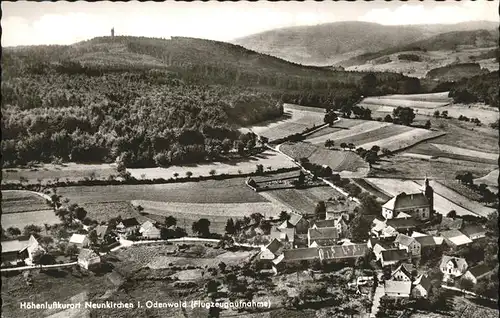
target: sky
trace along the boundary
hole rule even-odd
[[[430,24],[441,23],[446,24],[478,20],[498,21],[498,8],[499,0],[457,1],[427,1],[410,0],[406,2],[397,1],[387,2],[378,0],[373,2],[358,1],[354,2],[317,2],[313,1],[297,2],[175,2],[86,2],[82,1],[74,2],[59,1],[55,2],[1,2],[2,14],[2,46],[53,44],[69,44],[99,36],[108,36],[113,26],[117,35],[141,36],[167,38],[171,36],[185,36],[225,41],[268,30],[292,26],[311,25],[342,21],[360,21],[373,22],[388,25],[411,24]]]

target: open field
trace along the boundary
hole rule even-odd
[[[404,107],[408,107],[422,109],[434,109],[443,106],[447,105],[450,101],[440,101],[416,100],[415,98],[411,99],[406,99],[401,95],[400,99],[393,98],[377,97],[367,97],[361,101],[360,106],[367,107],[372,106],[387,106],[395,108],[399,106]]]
[[[387,125],[378,129],[361,133],[355,134],[355,135],[335,140],[337,148],[341,143],[352,143],[358,147],[363,144],[368,143],[375,141],[380,140],[400,134],[406,132],[414,130],[414,128],[406,126],[400,125]]]
[[[123,218],[129,218],[133,217],[137,218],[140,223],[147,220],[143,215],[142,217],[129,201],[116,201],[114,202],[89,202],[82,204],[78,204],[81,206],[87,211],[87,216],[100,222],[109,220],[110,218],[114,218],[120,216]]]
[[[451,97],[448,97],[449,92],[438,92],[436,93],[413,94],[401,94],[387,95],[379,98],[381,98],[395,100],[400,100],[415,101],[432,102],[436,103],[440,102],[447,103],[451,101]]]
[[[362,147],[365,149],[370,149],[376,145],[383,149],[385,148],[393,152],[410,147],[416,144],[426,140],[438,137],[445,134],[444,132],[436,131],[430,131],[425,129],[416,128],[412,129],[412,130],[395,135],[386,138],[360,145]]]
[[[249,216],[253,213],[260,213],[266,217],[272,217],[277,218],[282,210],[277,206],[269,202],[237,203],[188,203],[133,200],[131,205],[142,207],[146,213],[165,217],[171,215],[177,219],[179,225],[186,224],[186,230],[190,231],[190,225],[201,218],[207,218],[211,223],[210,228],[212,232],[224,233],[226,222],[228,218],[242,218],[245,216]]]
[[[152,269],[162,269],[167,268],[171,266],[184,266],[189,265],[199,267],[213,267],[217,266],[220,262],[224,262],[227,265],[240,265],[245,262],[249,260],[249,259],[253,253],[251,252],[228,252],[221,254],[214,258],[191,258],[179,257],[159,256],[151,260],[146,266]]]
[[[391,199],[393,197],[389,195],[388,195],[377,187],[373,185],[374,184],[368,182],[364,179],[353,179],[350,181],[352,181],[366,191],[380,199],[381,201],[385,202]]]
[[[247,158],[226,162],[217,162],[202,164],[197,164],[182,166],[171,166],[167,168],[155,167],[157,168],[128,168],[127,171],[131,173],[131,175],[137,179],[150,179],[161,178],[168,179],[174,177],[174,173],[178,173],[180,177],[185,177],[188,170],[196,177],[199,176],[209,176],[211,170],[215,170],[217,174],[228,174],[249,173],[256,172],[256,164],[262,164],[264,168],[271,167],[272,169],[287,168],[294,167],[294,164],[280,153],[269,150],[264,151],[266,152]]]
[[[469,210],[449,200],[454,200],[459,199],[459,202],[468,201],[468,199],[444,187],[437,186],[435,189],[434,198],[434,208],[438,214],[445,215],[452,210],[456,211],[457,215],[477,215],[486,217],[492,210],[484,207],[480,210],[473,209]],[[402,192],[411,193],[419,193],[421,186],[417,182],[410,180],[391,179],[371,178],[367,178],[366,181],[390,195],[394,196]],[[470,207],[477,207],[476,202],[470,202],[466,204]]]
[[[335,172],[349,171],[352,172],[366,173],[366,171],[361,171],[369,166],[358,155],[350,151],[343,151],[327,149],[319,145],[315,145],[305,142],[299,142],[297,143],[286,143],[279,146],[279,150],[291,157],[295,159],[308,158],[310,162],[322,165],[327,165]]]
[[[480,178],[475,179],[474,182],[475,184],[479,184],[483,183],[488,185],[490,187],[496,188],[498,191],[498,183],[499,173],[499,169],[497,169],[492,171],[486,175]]]
[[[18,213],[2,213],[1,218],[2,227],[6,229],[10,227],[16,227],[22,230],[26,225],[34,224],[42,227],[44,223],[51,225],[55,224],[60,223],[60,219],[56,216],[53,210],[41,210],[39,211],[34,211]]]
[[[405,156],[427,160],[431,160],[450,159],[467,161],[490,164],[495,164],[498,160],[493,158],[494,154],[482,152],[441,144],[437,144],[429,142],[426,142],[411,148],[408,153],[404,153],[401,155]],[[440,138],[436,139],[440,141]]]
[[[279,139],[295,133],[299,133],[306,129],[314,126],[318,126],[325,123],[323,121],[325,110],[321,108],[306,107],[289,104],[284,104],[284,115],[278,120],[268,121],[249,127],[239,129],[243,132],[252,131],[257,134],[268,138],[271,140]]]
[[[369,132],[374,131],[383,127],[393,125],[389,123],[375,121],[363,121],[362,123],[356,122],[356,125],[349,127],[349,129],[342,130],[334,133],[313,138],[308,138],[307,141],[313,144],[324,144],[325,141],[329,139],[335,141],[351,137],[355,135]],[[345,118],[340,121],[347,121]]]
[[[35,211],[46,210],[52,210],[52,208],[46,203],[45,199],[38,195],[34,193],[29,191],[17,190],[1,190],[2,197],[1,202],[1,208],[2,214],[15,213]]]
[[[88,164],[66,163],[61,165],[49,164],[43,164],[38,167],[28,168],[12,168],[2,169],[2,183],[19,182],[20,178],[26,178],[29,183],[36,183],[40,182],[45,185],[48,181],[54,182],[55,179],[62,181],[68,180],[73,181],[81,180],[85,178],[106,179],[111,175],[117,176],[116,165],[114,164]]]
[[[458,155],[476,157],[495,161],[498,160],[498,153],[489,153],[472,150],[448,145],[442,144],[433,143],[432,145],[436,147],[440,150],[444,152],[445,152]]]

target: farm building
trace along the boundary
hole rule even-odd
[[[340,217],[330,219],[315,221],[311,227],[312,228],[318,228],[333,227],[337,228],[337,233],[338,231],[339,236],[345,236],[348,230],[348,215],[347,217],[343,216],[338,216]]]
[[[320,260],[325,262],[332,261],[341,261],[353,259],[361,258],[365,256],[368,250],[367,246],[364,244],[350,244],[348,245],[338,245],[323,247],[319,248],[319,256]]]
[[[394,237],[389,237],[391,238],[377,239],[373,240],[371,244],[374,244],[371,246],[373,246],[372,250],[376,260],[380,260],[382,252],[388,250],[396,249],[394,241]]]
[[[412,281],[413,279],[413,272],[415,271],[415,267],[411,264],[406,263],[402,264],[394,270],[391,274],[391,280],[400,281]]]
[[[136,218],[129,218],[121,221],[116,227],[117,230],[122,233],[131,234],[136,231],[140,228],[140,224],[137,220]]]
[[[451,276],[458,277],[463,275],[466,271],[468,267],[468,265],[465,259],[461,258],[443,255],[440,265],[440,268],[445,277],[449,277]]]
[[[413,288],[411,294],[413,297],[418,298],[427,298],[428,295],[431,288],[431,282],[430,278],[426,275],[422,274],[422,275],[418,276],[413,283]]]
[[[410,259],[410,255],[406,250],[402,249],[403,250],[396,249],[392,249],[390,250],[386,250],[381,252],[380,262],[383,267],[396,264],[400,262],[401,261],[409,260]]]
[[[271,231],[270,236],[271,240],[276,239],[284,243],[290,243],[293,247],[295,240],[295,228],[281,228],[277,227],[279,228],[273,228]]]
[[[73,234],[70,239],[68,243],[73,244],[80,248],[84,248],[89,246],[90,245],[90,241],[86,235],[82,234]]]
[[[452,247],[456,247],[472,243],[472,240],[461,232],[457,230],[450,230],[448,231],[444,231],[440,233],[444,240],[448,245]]]
[[[336,227],[327,227],[323,228],[310,228],[307,233],[308,243],[308,247],[328,246],[336,244],[339,237],[339,235]]]
[[[275,239],[273,239],[269,244],[262,248],[261,253],[260,251],[259,258],[262,260],[272,260],[283,253],[284,244],[282,244],[279,240]]]
[[[460,231],[472,240],[475,240],[486,237],[486,229],[483,227],[479,225],[467,225]]]
[[[462,228],[463,224],[463,219],[459,218],[455,218],[444,217],[443,215],[440,225],[440,229],[443,230],[459,230]]]
[[[403,249],[412,254],[412,256],[417,256],[421,254],[421,246],[419,242],[414,238],[403,234],[398,234],[394,242],[399,248],[399,249]]]
[[[99,255],[94,252],[93,250],[89,249],[82,249],[79,254],[78,257],[78,264],[82,267],[86,269],[88,269],[94,265],[100,263],[101,260]]]
[[[30,237],[20,237],[14,240],[1,241],[1,261],[2,265],[16,265],[21,262],[31,265],[32,261],[33,254],[36,250],[41,249],[38,242],[32,234]]]
[[[408,281],[399,281],[387,280],[384,287],[385,295],[389,297],[393,297],[397,298],[401,297],[405,298],[409,298],[411,290],[412,283]]]
[[[388,225],[386,221],[382,221],[377,219],[373,219],[372,227],[370,231],[370,234],[376,237],[382,238],[393,237],[397,236],[398,232],[397,231],[394,227]]]
[[[420,226],[420,222],[417,220],[413,218],[395,218],[386,221],[386,224],[394,229],[399,232],[409,232],[414,229],[415,229]]]
[[[318,248],[299,248],[295,249],[287,249],[283,251],[283,254],[279,255],[276,259],[272,261],[273,265],[273,271],[276,273],[285,267],[285,264],[292,264],[297,265],[303,262],[319,261],[319,253]]]
[[[285,221],[280,225],[277,227],[282,229],[287,228],[294,228],[296,233],[299,234],[306,234],[308,230],[309,226],[309,223],[302,215],[292,212],[290,213],[289,214],[289,219]]]
[[[96,232],[98,240],[102,241],[107,234],[111,232],[108,226],[104,225],[99,225],[94,229]]]
[[[424,235],[426,236],[421,236],[415,237],[415,240],[420,244],[421,248],[421,249],[432,248],[442,244],[442,240],[440,240],[438,241],[435,237]]]
[[[470,280],[475,284],[477,284],[478,280],[485,278],[492,273],[493,269],[484,264],[480,264],[470,268],[469,269],[464,275],[463,278],[466,278]]]
[[[391,199],[382,206],[382,214],[386,220],[392,219],[397,217],[401,212],[420,220],[428,220],[430,217],[433,210],[433,188],[429,185],[429,181],[426,177],[423,189],[421,189],[422,193],[413,193],[411,194],[401,193]]]
[[[145,221],[141,226],[139,230],[139,231],[145,239],[146,238],[153,239],[157,239],[161,238],[161,230],[154,225],[151,221]]]

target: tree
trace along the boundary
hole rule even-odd
[[[57,239],[61,240],[65,239],[69,237],[69,233],[68,232],[64,227],[59,227],[55,234],[55,235]]]
[[[191,171],[187,171],[185,174],[187,178],[191,178],[193,174]]]
[[[271,223],[267,220],[262,220],[259,227],[261,228],[265,235],[267,235],[269,234],[272,227]]]
[[[208,219],[202,218],[197,221],[193,222],[192,227],[192,231],[202,237],[206,237],[210,236],[210,231],[209,226],[210,228],[210,222]]]
[[[176,172],[173,174],[174,178],[178,178],[179,174],[179,173]]]
[[[369,237],[369,233],[371,226],[370,222],[366,221],[368,220],[361,215],[359,214],[353,218],[349,224],[349,230],[350,238],[355,242],[364,242]]]
[[[50,243],[51,245],[54,241],[52,237],[48,236],[42,236],[44,237],[40,237],[39,240],[40,243],[47,252],[49,249]]]
[[[436,110],[433,115],[434,115],[435,118],[439,118],[440,116],[440,112],[437,110]]]
[[[459,285],[462,290],[466,290],[470,291],[474,285],[474,283],[469,279],[465,277],[462,277],[459,282]]]
[[[7,229],[7,233],[11,236],[16,236],[21,235],[21,230],[19,228],[15,227],[10,227],[8,228]]]
[[[68,244],[65,251],[65,255],[73,259],[79,252],[79,250],[77,246],[73,244]]]
[[[449,218],[456,218],[457,216],[456,211],[454,210],[452,210],[448,212],[446,216]]]
[[[92,246],[96,246],[98,243],[98,236],[96,231],[94,230],[93,230],[88,234],[88,238],[90,242],[90,243]]]
[[[324,144],[325,147],[328,148],[333,148],[335,144],[333,140],[329,139],[327,139]]]
[[[393,122],[393,118],[388,114],[384,117],[384,122],[387,122],[391,123]]]
[[[32,225],[27,225],[23,230],[23,235],[28,236],[32,235],[36,237],[38,237],[42,230],[40,226],[38,226],[31,224]]]
[[[331,111],[327,112],[324,117],[324,122],[330,125],[332,125],[338,118],[337,114],[335,112]]]
[[[303,185],[305,182],[305,176],[302,170],[300,170],[297,183],[299,185]]]
[[[177,224],[177,219],[175,217],[171,216],[167,216],[166,218],[165,216],[164,225],[167,227],[176,226]]]
[[[365,156],[365,160],[369,165],[370,168],[372,168],[372,165],[375,164],[378,159],[378,156],[376,152],[372,151],[368,151]]]
[[[219,269],[220,269],[221,273],[224,273],[227,267],[227,266],[224,262],[220,262],[218,265]]]
[[[206,285],[207,291],[209,294],[217,292],[219,284],[218,282],[212,279],[208,281]]]
[[[216,170],[215,169],[211,169],[209,172],[210,175],[213,176],[216,174]]]
[[[325,219],[326,213],[326,206],[325,201],[319,201],[316,206],[314,212],[317,219]]]
[[[290,216],[286,211],[281,211],[279,217],[280,221],[285,221],[289,220]]]
[[[441,116],[442,117],[446,119],[448,118],[448,111],[442,111]]]
[[[354,144],[352,143],[350,143],[346,146],[351,150],[352,150],[356,148]]]
[[[495,212],[492,212],[487,216],[486,227],[489,233],[493,234],[496,237],[500,236],[499,235],[498,216],[499,215]]]
[[[362,214],[367,215],[378,215],[382,212],[382,208],[376,197],[372,195],[364,193],[363,193],[359,195],[359,199],[361,204],[361,210]]]
[[[255,212],[257,213],[252,213],[250,216],[251,220],[252,218],[254,222],[256,225],[259,225],[264,218],[264,217],[261,213]]]
[[[231,234],[231,235],[236,233],[235,225],[233,219],[231,218],[229,218],[226,223],[225,230],[226,233]]]
[[[346,147],[347,149],[347,144],[344,142],[343,141],[340,145],[340,146],[344,151]]]
[[[393,115],[394,119],[398,121],[400,123],[408,126],[412,123],[415,118],[415,114],[413,109],[409,107],[404,107],[398,106],[397,108],[393,110]]]
[[[427,120],[424,126],[425,129],[430,129],[431,128],[431,124],[430,120]]]
[[[256,173],[259,174],[263,174],[264,172],[264,168],[262,164],[257,164],[256,167]]]
[[[86,217],[87,213],[83,207],[79,207],[79,205],[75,210],[74,214],[76,219],[80,220],[80,221],[84,219]]]

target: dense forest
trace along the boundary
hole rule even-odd
[[[251,137],[239,134],[238,127],[281,116],[284,102],[328,108],[345,103],[351,104],[362,96],[392,93],[417,93],[421,89],[418,80],[407,78],[399,74],[383,73],[334,72],[323,68],[302,66],[250,51],[238,46],[214,41],[186,38],[173,38],[169,40],[129,37],[102,37],[68,46],[41,46],[4,49],[2,60],[2,150],[4,166],[23,165],[33,161],[110,162],[121,156],[127,166],[151,166],[196,162],[215,159],[232,149],[251,148],[254,142]]]
[[[466,78],[456,83],[450,85],[451,87],[449,96],[453,98],[454,102],[461,103],[483,102],[493,107],[499,108],[499,71],[495,71],[484,75],[475,76],[470,78]]]

